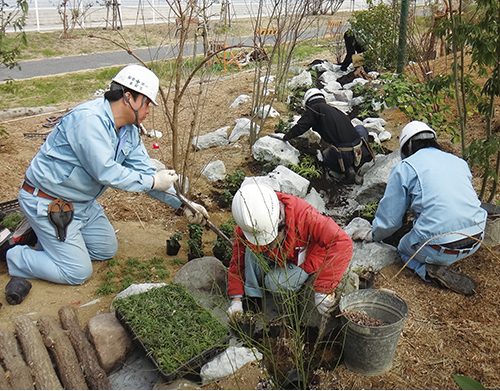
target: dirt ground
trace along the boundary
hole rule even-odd
[[[375,288],[383,287],[392,290],[408,303],[409,311],[396,353],[392,369],[384,374],[368,377],[349,372],[342,363],[333,371],[334,362],[326,370],[318,372],[319,380],[318,389],[459,389],[451,374],[463,374],[480,382],[487,388],[500,389],[500,311],[498,306],[500,286],[500,249],[497,245],[493,254],[483,247],[475,255],[456,263],[454,267],[472,277],[479,285],[474,296],[467,298],[432,284],[426,284],[406,268],[396,276],[402,264],[392,265],[377,273]],[[122,261],[131,257],[146,260],[155,256],[164,258],[172,279],[179,267],[169,262],[174,258],[166,255],[165,242],[171,234],[180,231],[187,232],[185,217],[175,217],[171,208],[144,195],[108,189],[99,200],[116,230],[119,248],[115,258]],[[19,306],[10,306],[0,294],[0,328],[13,330],[12,318],[21,314],[29,314],[34,320],[43,315],[57,316],[58,309],[66,305],[75,306],[83,328],[91,317],[108,312],[113,295],[102,297],[95,294],[107,271],[107,262],[95,262],[93,276],[81,286],[68,286],[32,280],[33,287],[26,299]],[[49,131],[43,127],[51,113],[9,121],[2,124],[10,134],[0,138],[0,203],[15,199],[25,171],[31,159],[43,142],[43,138],[26,138],[23,133],[43,133]],[[235,119],[250,115],[249,103],[233,109],[226,109],[239,94],[251,94],[253,73],[242,72],[214,85],[209,91],[210,97],[204,107],[202,133],[213,131],[223,126],[235,124]],[[208,162],[219,159],[223,161],[229,174],[240,168],[250,175],[248,164],[252,160],[247,138],[224,147],[194,153],[190,164],[191,172],[199,172]],[[218,208],[213,192],[221,191],[203,177],[191,176],[192,200],[204,204],[211,215],[211,221],[217,226],[231,218],[229,210]],[[171,166],[170,138],[161,115],[154,111],[145,124],[147,129],[156,129],[164,132],[162,139],[142,138],[152,158],[156,158]],[[248,365],[233,376],[203,387],[213,389],[255,389],[261,370],[255,365]],[[398,111],[388,111],[384,115],[388,122],[387,129],[397,136],[406,120]],[[208,231],[203,234],[206,255],[211,255],[211,244],[217,237]],[[5,263],[0,263],[0,288],[10,280]],[[263,130],[263,134],[271,133],[277,120],[270,119]],[[443,140],[446,149],[458,153],[459,147]],[[184,245],[177,257],[187,261],[187,249]],[[478,117],[474,128],[480,133],[483,125]],[[153,149],[153,142],[160,143],[160,149]],[[393,150],[397,142],[396,136],[391,145]],[[285,113],[284,107],[277,105],[277,109]],[[475,177],[474,182],[477,188],[479,181]]]

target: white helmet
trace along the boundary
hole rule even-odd
[[[250,243],[260,246],[266,245],[272,242],[278,236],[278,228],[280,213],[279,201],[276,193],[272,188],[264,184],[251,183],[242,186],[236,193],[232,202],[232,211],[235,222],[242,229],[245,236]]]
[[[420,121],[411,121],[402,129],[399,140],[400,154],[402,159],[403,159],[409,156],[413,153],[410,147],[409,155],[405,156],[403,152],[403,146],[412,139],[412,140],[423,139],[431,139],[436,138],[436,132],[425,123]]]
[[[156,98],[159,88],[159,79],[151,70],[143,66],[133,64],[135,65],[129,65],[120,70],[116,76],[112,80],[117,83],[141,94],[150,99],[154,106],[158,106]]]
[[[325,97],[324,93],[320,90],[317,88],[312,88],[308,90],[307,90],[305,94],[304,93],[303,103],[303,107],[305,107],[309,100],[314,97],[319,97],[320,95],[323,99]]]

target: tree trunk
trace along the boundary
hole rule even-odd
[[[29,368],[23,359],[15,337],[13,333],[7,330],[0,330],[0,359],[2,360],[6,370],[10,373],[9,378],[11,387],[16,390],[34,390],[33,381]],[[5,373],[2,373],[6,382]]]
[[[81,365],[82,366],[86,381],[90,389],[97,390],[103,390],[112,388],[105,372],[101,367],[98,362],[96,351],[88,340],[79,323],[75,309],[70,306],[64,306],[59,311],[59,315],[62,327],[67,333]]]
[[[74,389],[81,390],[88,389],[79,363],[75,352],[67,335],[61,328],[55,319],[49,316],[43,316],[38,319],[37,324],[39,330],[43,338],[45,345],[52,354],[57,367],[61,382],[66,390]]]
[[[48,390],[63,389],[61,384],[56,374],[47,350],[44,345],[42,338],[39,332],[31,319],[26,315],[15,317],[14,320],[17,336],[22,347],[25,359],[29,366],[37,389]],[[17,390],[22,388],[14,387]]]

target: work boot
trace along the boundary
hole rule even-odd
[[[468,297],[474,295],[476,289],[478,285],[472,278],[463,273],[453,270],[446,266],[427,264],[426,267],[426,271],[429,277],[430,277],[454,292],[462,294]]]
[[[344,182],[344,183],[349,184],[354,184],[355,182],[356,176],[356,172],[352,166],[350,167],[349,167],[345,175]]]
[[[7,302],[11,305],[19,305],[23,301],[30,291],[32,285],[29,281],[24,278],[20,277],[12,277],[8,284],[6,285],[5,292]]]
[[[328,179],[332,182],[341,182],[345,179],[345,175],[334,171],[332,170],[327,170],[326,175],[327,173],[327,179]]]

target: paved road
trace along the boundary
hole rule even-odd
[[[21,62],[21,69],[15,68],[9,69],[0,65],[0,81],[11,79],[17,80],[45,76],[51,76],[71,72],[82,71],[114,66],[122,66],[128,64],[138,62],[135,58],[124,51],[110,52],[103,53],[64,57],[56,59],[50,59]],[[134,54],[146,62],[175,58],[178,53],[178,47],[174,46],[166,47],[134,50]],[[253,46],[253,37],[247,37],[245,38],[231,38],[226,40],[228,46],[242,45]],[[318,33],[317,29],[304,32],[301,38],[303,39],[316,37]],[[184,51],[184,56],[188,56],[192,55],[193,49],[193,44],[186,44]],[[197,54],[203,54],[203,46],[200,41],[197,46]],[[272,38],[265,43],[272,43]]]

